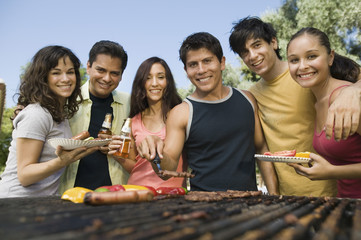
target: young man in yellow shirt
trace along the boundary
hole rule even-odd
[[[299,152],[306,151],[315,152],[312,146],[315,114],[314,105],[315,100],[314,97],[309,89],[304,89],[293,80],[290,75],[287,62],[282,61],[275,31],[271,24],[264,22],[258,18],[254,17],[248,17],[239,21],[233,28],[229,40],[231,49],[240,56],[249,69],[260,76],[262,78],[248,90],[256,97],[259,110],[259,117],[270,152],[295,149]],[[284,163],[274,163],[278,178],[279,188],[280,194],[285,195],[320,196],[336,196],[336,188],[335,181],[331,180],[313,181],[297,174],[293,168]],[[360,99],[360,89],[356,87],[350,87],[348,95],[340,95],[337,103],[339,108],[343,108],[350,112],[352,104],[356,105],[361,103],[359,101],[349,102],[350,94],[353,99]],[[342,126],[342,121],[335,121],[335,134],[338,138],[348,136],[349,133],[356,130],[351,129],[351,121],[345,117],[344,126]],[[333,120],[332,113],[329,112],[329,118]],[[344,131],[336,131],[336,127]],[[331,132],[328,128],[328,134],[333,131],[331,126]],[[347,113],[343,116],[347,117]]]

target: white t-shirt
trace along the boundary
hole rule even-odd
[[[40,196],[57,195],[59,184],[59,179],[64,169],[58,171],[52,175],[34,184],[24,187],[20,183],[17,175],[16,142],[16,138],[27,138],[39,140],[44,142],[43,150],[39,159],[38,162],[45,162],[57,157],[55,153],[55,149],[49,145],[48,140],[52,138],[71,138],[72,135],[68,121],[67,119],[59,124],[55,122],[49,112],[38,104],[30,104],[20,112],[14,120],[14,129],[12,135],[12,140],[7,161],[5,170],[1,176],[0,185],[0,198],[13,197]]]

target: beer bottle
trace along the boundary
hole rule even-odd
[[[111,113],[107,113],[105,116],[105,118],[103,122],[102,126],[99,131],[99,134],[103,134],[112,135],[111,129],[112,123],[112,115]]]
[[[125,121],[121,130],[121,134],[120,134],[122,142],[122,145],[118,151],[113,154],[115,155],[124,158],[128,158],[130,150],[131,140],[130,136],[131,132],[131,118],[127,118]]]

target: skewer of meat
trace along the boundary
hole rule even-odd
[[[159,175],[157,176],[164,177],[180,177],[193,178],[194,176],[195,175],[187,172],[180,172],[164,170],[159,170],[157,174]]]
[[[230,190],[226,191],[216,191],[212,192],[200,191],[190,191],[185,197],[186,200],[193,201],[206,201],[204,202],[220,201],[224,199],[243,198],[245,198],[253,196],[257,196],[262,195],[262,191],[243,191],[233,190]]]

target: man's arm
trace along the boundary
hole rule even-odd
[[[188,121],[189,111],[189,107],[187,103],[183,102],[172,109],[169,114],[166,123],[166,137],[164,143],[164,148],[163,152],[165,161],[162,160],[161,167],[165,169],[175,171],[177,168],[179,159],[182,153],[184,145],[186,134],[186,129]]]
[[[326,126],[326,135],[329,140],[332,136],[332,132],[334,131],[334,136],[335,140],[346,139],[350,135],[354,134],[357,130],[359,124],[361,111],[361,79],[359,81],[350,86],[345,88],[341,90],[339,94],[329,108],[327,117]]]
[[[175,171],[177,167],[179,159],[182,153],[184,144],[189,112],[189,108],[187,103],[183,102],[175,107],[169,112],[168,117],[166,123],[166,137],[164,143],[158,138],[153,136],[147,136],[141,143],[137,148],[139,154],[150,161],[154,159],[157,152],[161,160],[161,166],[162,170],[168,170]]]
[[[272,195],[279,195],[278,184],[278,180],[277,175],[272,162],[268,162],[257,160],[257,163],[261,173],[261,175],[265,182],[268,192]],[[261,154],[267,151],[268,151],[268,147],[264,137],[263,131],[259,120],[258,113],[258,109],[256,100],[250,92],[244,91],[252,102],[254,107],[255,127],[255,133],[254,138],[256,150],[256,152]]]

